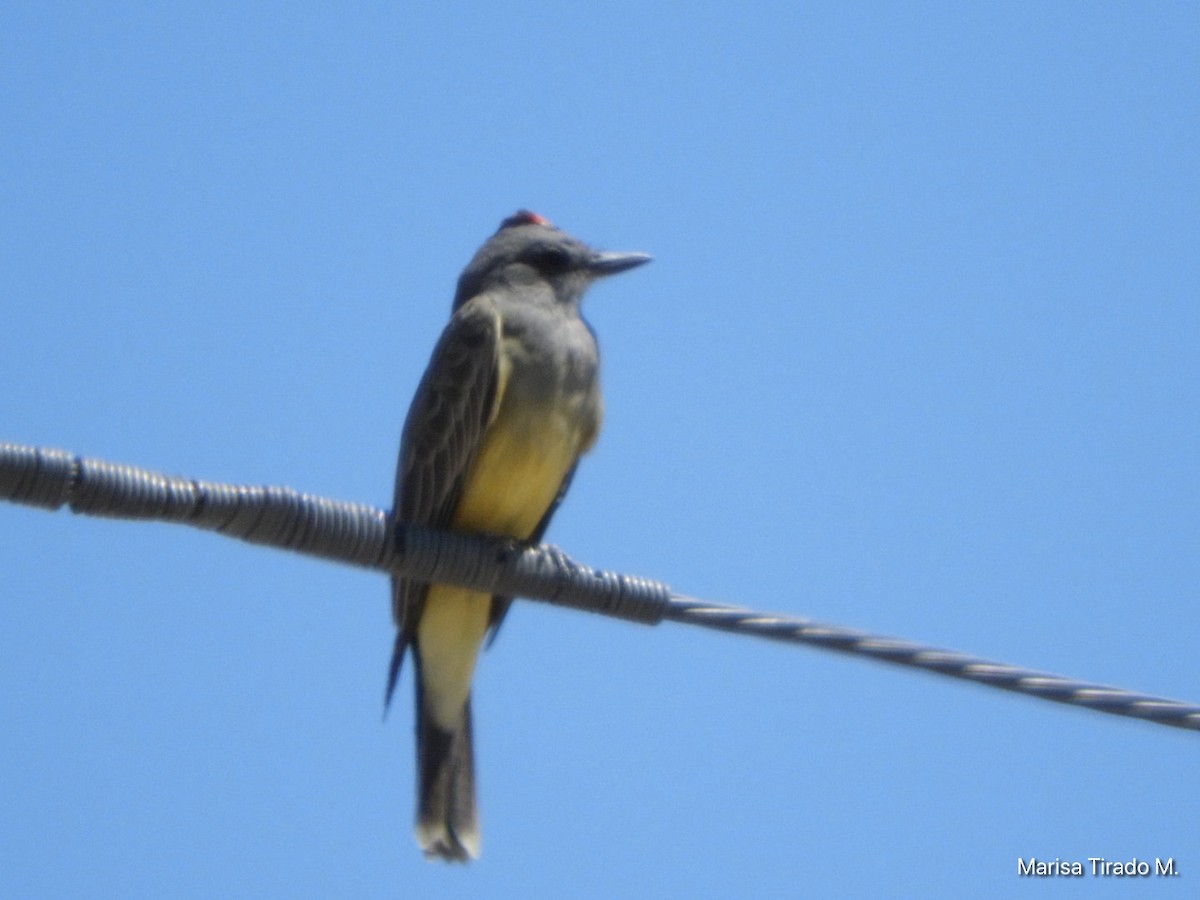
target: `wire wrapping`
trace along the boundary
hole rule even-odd
[[[76,514],[180,522],[250,542],[399,574],[419,580],[449,582],[500,595],[524,597],[648,624],[666,620],[816,647],[918,669],[1043,699],[1200,732],[1200,706],[996,662],[960,653],[788,616],[769,615],[742,608],[709,603],[673,593],[662,582],[591,569],[572,560],[556,548],[392,523],[383,509],[305,494],[286,487],[248,487],[196,480],[80,457],[61,451],[0,442],[0,499],[54,510],[66,505]]]

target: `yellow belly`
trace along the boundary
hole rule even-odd
[[[503,408],[488,430],[471,477],[466,485],[452,523],[455,530],[478,531],[524,539],[530,536],[555,498],[581,449],[582,430],[566,410],[513,413]]]
[[[550,506],[580,452],[590,443],[596,428],[581,421],[576,408],[545,410],[514,410],[506,403],[490,426],[451,523],[453,530],[479,532],[525,539],[530,536]],[[456,727],[469,691],[478,652],[489,624],[491,595],[449,585],[432,585],[428,592],[417,635],[428,709],[437,723],[448,730]]]

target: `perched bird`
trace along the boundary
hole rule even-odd
[[[451,315],[418,388],[404,427],[396,477],[394,516],[400,522],[539,542],[568,486],[580,456],[594,445],[602,419],[597,340],[580,313],[581,298],[594,280],[639,266],[651,258],[644,253],[599,253],[536,214],[523,210],[508,218],[478,251],[459,278]],[[480,855],[480,834],[475,794],[470,695],[477,654],[487,633],[496,631],[512,599],[445,584],[426,585],[397,577],[392,582],[393,612],[398,631],[384,701],[390,702],[406,651],[412,650],[416,668],[417,804],[415,837],[428,858],[463,861]]]

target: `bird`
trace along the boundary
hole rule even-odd
[[[538,544],[570,484],[580,457],[595,445],[604,411],[599,383],[599,353],[595,333],[580,314],[581,298],[596,280],[640,266],[652,258],[644,253],[598,252],[537,214],[523,209],[504,219],[497,231],[479,248],[458,279],[450,316],[417,389],[404,424],[397,467],[393,513],[395,521],[460,532],[479,533]],[[481,848],[472,736],[471,685],[480,646],[494,636],[513,599],[446,584],[427,585],[398,576],[392,578],[392,603],[396,637],[385,692],[385,711],[390,703],[407,653],[415,667],[417,772],[415,837],[426,858],[464,863],[479,856]]]

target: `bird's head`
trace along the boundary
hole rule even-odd
[[[454,310],[473,297],[488,290],[550,287],[557,303],[578,304],[588,286],[596,279],[628,270],[649,261],[650,255],[636,252],[603,252],[595,250],[559,229],[542,216],[522,209],[504,220],[497,231],[477,252],[460,277],[454,303]]]

